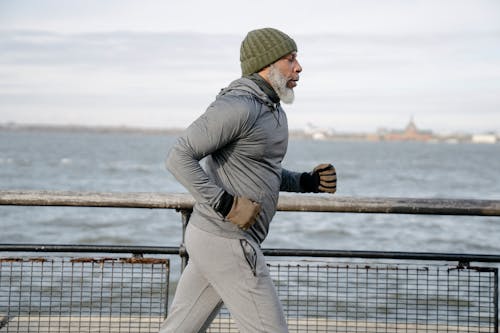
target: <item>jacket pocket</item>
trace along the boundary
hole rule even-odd
[[[242,248],[245,258],[254,276],[256,276],[257,260],[257,253],[253,246],[245,239],[240,239],[240,244]]]

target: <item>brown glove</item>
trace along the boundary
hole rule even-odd
[[[336,193],[336,187],[337,180],[336,171],[334,166],[328,163],[324,163],[319,165],[315,167],[313,171],[309,173],[304,173],[301,175],[300,182],[302,188],[304,192],[311,192],[318,193],[316,192]]]
[[[319,182],[318,189],[320,192],[335,193],[336,191],[336,186],[337,180],[336,171],[333,165],[329,164],[320,164],[314,168],[313,173],[317,173],[319,176]]]
[[[235,196],[233,202],[231,209],[226,217],[229,221],[238,226],[244,230],[248,230],[255,222],[257,217],[261,210],[261,206],[257,203],[250,200],[246,198],[240,197]]]

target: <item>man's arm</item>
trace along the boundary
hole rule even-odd
[[[217,204],[224,193],[224,189],[213,182],[202,168],[199,161],[206,156],[225,146],[236,139],[244,126],[248,115],[248,111],[244,110],[235,103],[216,101],[209,107],[205,113],[192,123],[180,137],[171,149],[166,160],[166,164],[167,168],[175,177],[193,196],[197,202],[208,204],[213,207]]]
[[[282,171],[280,191],[289,192],[304,192],[301,187],[300,184],[300,178],[302,174],[302,173],[298,172],[290,171],[286,169],[282,168]]]
[[[253,225],[261,209],[260,204],[253,202],[247,198],[234,196],[213,182],[202,168],[199,161],[206,156],[226,146],[238,138],[245,130],[248,124],[248,109],[239,102],[218,101],[211,105],[205,113],[189,126],[185,133],[179,138],[169,153],[166,163],[167,168],[176,178],[193,196],[197,202],[207,204],[232,223],[245,230]]]
[[[321,192],[331,193],[332,194],[336,192],[337,177],[335,168],[331,164],[325,163],[326,164],[321,164],[315,167],[313,171],[300,173],[282,169],[282,178],[280,191],[293,192],[300,192],[304,193],[308,192],[312,192],[316,193]]]

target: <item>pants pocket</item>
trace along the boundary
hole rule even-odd
[[[245,258],[254,276],[256,276],[257,260],[257,253],[253,246],[245,239],[240,239],[240,244],[242,248]]]

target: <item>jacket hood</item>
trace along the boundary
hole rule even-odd
[[[242,77],[230,83],[228,87],[222,89],[216,98],[229,94],[234,95],[251,95],[258,99],[263,103],[275,109],[278,108],[276,104],[272,102],[268,95],[262,91],[256,83],[246,77]]]

